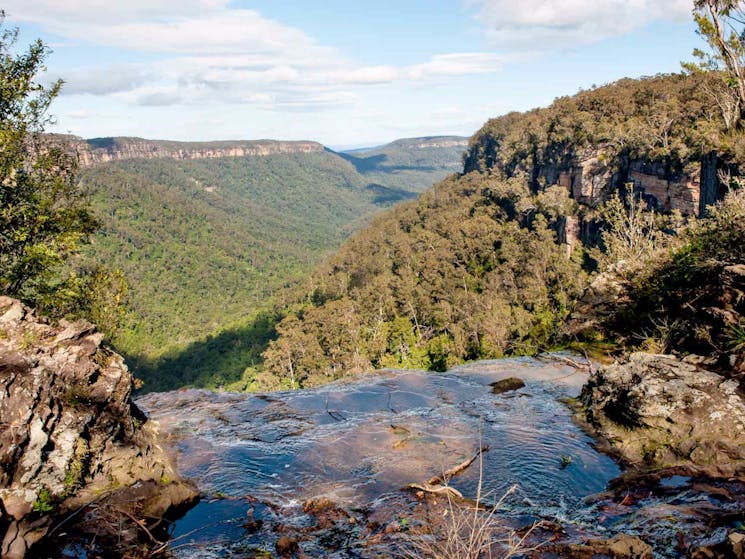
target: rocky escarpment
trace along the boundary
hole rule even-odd
[[[692,356],[681,359],[675,356],[634,353],[624,362],[603,367],[591,377],[581,396],[586,409],[584,418],[611,450],[629,464],[642,467],[665,468],[682,468],[694,474],[745,479],[745,403],[737,381],[703,369],[699,364],[706,359]]]
[[[193,487],[179,478],[170,459],[158,443],[158,428],[129,400],[133,379],[119,355],[101,346],[103,336],[87,321],[49,323],[16,300],[0,296],[0,514],[0,556],[12,559],[24,557],[29,548],[44,538],[61,518],[67,518],[66,533],[92,531],[105,546],[106,538],[122,528],[111,520],[116,517],[130,523],[130,518],[159,518],[170,508],[194,500],[197,494]],[[126,528],[117,535],[120,553],[124,550],[128,532]],[[130,541],[136,540],[138,527],[133,525],[129,531]],[[98,520],[107,515],[109,529]]]
[[[469,139],[464,137],[444,136],[438,136],[434,137],[426,137],[405,139],[397,140],[388,145],[393,146],[400,146],[412,149],[455,148],[467,148],[469,144]]]
[[[531,177],[534,189],[539,189],[541,185],[558,185],[566,189],[572,198],[584,205],[595,206],[608,199],[614,192],[631,187],[635,192],[640,193],[653,208],[665,212],[679,211],[684,215],[695,216],[702,215],[707,207],[721,198],[720,187],[717,177],[718,159],[716,153],[705,154],[697,163],[678,169],[666,164],[642,158],[634,158],[619,153],[615,147],[608,145],[601,145],[576,150],[566,146],[561,154],[551,153],[555,146],[551,146],[542,153],[535,155],[536,162],[526,162],[521,169]],[[485,152],[500,149],[488,140],[477,136],[473,141],[466,156],[465,172],[477,171],[484,172]]]
[[[62,139],[77,155],[80,167],[87,167],[106,162],[134,159],[152,159],[167,158],[180,160],[231,157],[261,157],[279,154],[304,153],[322,153],[325,149],[320,143],[309,141],[280,141],[268,140],[246,141],[188,142],[161,141],[136,138],[101,138],[86,140],[76,137],[66,136]]]
[[[727,137],[726,130],[712,126],[711,99],[708,93],[710,81],[722,79],[714,74],[700,73],[696,75],[661,75],[636,80],[626,79],[555,100],[549,107],[521,113],[510,113],[489,121],[472,138],[464,160],[464,171],[492,174],[506,178],[524,175],[535,193],[556,184],[562,187],[580,204],[595,207],[616,193],[632,189],[657,210],[671,212],[677,210],[686,215],[701,215],[725,194],[726,188],[719,179],[719,172],[740,174],[737,142]]]

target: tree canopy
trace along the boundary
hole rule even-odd
[[[694,0],[694,19],[698,28],[697,32],[708,44],[709,52],[696,48],[693,53],[699,61],[697,65],[684,64],[685,69],[719,70],[723,71],[721,82],[714,92],[717,103],[728,108],[724,115],[728,128],[734,125],[741,127],[745,121],[745,25],[745,5],[739,0]]]
[[[63,301],[79,298],[80,283],[75,277],[64,273],[63,264],[98,225],[89,209],[85,195],[78,187],[75,180],[76,160],[60,146],[52,145],[44,134],[45,128],[52,120],[47,111],[62,87],[61,80],[46,86],[38,80],[50,50],[38,39],[24,51],[17,51],[18,28],[4,28],[4,14],[0,11],[0,292],[49,309]]]

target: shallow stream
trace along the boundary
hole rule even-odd
[[[406,489],[409,483],[422,483],[473,456],[482,444],[490,447],[471,466],[450,480],[450,485],[472,500],[478,495],[480,475],[486,504],[518,485],[499,510],[500,520],[511,527],[529,526],[537,520],[549,520],[561,536],[536,531],[536,538],[573,540],[609,537],[621,530],[652,538],[658,556],[677,556],[680,537],[677,530],[683,520],[687,538],[703,538],[713,529],[702,521],[696,507],[721,507],[723,501],[705,490],[694,490],[694,481],[683,477],[665,479],[636,493],[626,488],[626,501],[603,491],[622,472],[613,460],[593,449],[593,440],[574,424],[565,399],[577,396],[587,376],[558,357],[542,359],[522,358],[472,363],[441,374],[415,371],[382,371],[310,390],[259,395],[230,394],[191,390],[147,395],[137,401],[174,441],[182,474],[194,480],[206,496],[199,504],[171,526],[173,553],[178,557],[260,557],[261,549],[275,554],[275,544],[283,535],[298,543],[298,557],[393,557],[409,531],[426,524],[434,509],[448,506],[446,499],[422,495]],[[494,395],[489,384],[508,377],[521,378],[525,387]]]

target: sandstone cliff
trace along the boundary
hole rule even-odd
[[[630,185],[654,208],[664,212],[679,211],[684,215],[698,216],[702,214],[707,206],[716,202],[720,197],[717,175],[718,159],[715,152],[705,155],[700,161],[683,169],[676,169],[664,164],[641,158],[632,158],[619,153],[611,145],[599,145],[581,149],[566,145],[557,154],[555,145],[533,156],[538,162],[524,161],[521,169],[531,177],[534,189],[553,184],[566,188],[572,198],[584,205],[595,206],[606,200],[615,192]],[[477,171],[485,172],[490,159],[485,155],[500,148],[487,137],[476,136],[465,158],[465,172]]]
[[[138,138],[100,138],[87,140],[72,136],[63,136],[63,140],[77,154],[81,168],[103,163],[131,159],[150,159],[167,158],[180,160],[230,157],[261,157],[278,154],[305,153],[320,153],[325,149],[320,143],[308,141],[280,141],[268,140],[244,141],[184,142],[149,140]]]
[[[126,521],[130,518],[161,517],[168,509],[195,499],[197,495],[193,487],[180,479],[173,465],[157,440],[158,428],[129,400],[133,380],[121,357],[100,345],[104,336],[86,321],[50,324],[16,300],[0,296],[0,523],[1,557],[11,559],[22,558],[30,547],[45,537],[59,520],[77,512],[64,528],[67,533],[93,531],[105,546],[107,534],[96,516],[117,514]],[[137,526],[131,526],[130,540],[137,540]],[[97,505],[86,511],[91,502]]]
[[[399,145],[411,149],[455,148],[467,148],[469,144],[469,139],[464,137],[438,136],[436,137],[427,137],[403,139],[395,141],[388,145],[394,146]]]

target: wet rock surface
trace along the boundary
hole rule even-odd
[[[682,359],[673,356],[635,353],[625,362],[603,367],[590,379],[582,394],[582,400],[586,408],[585,419],[609,449],[629,464],[639,467],[664,468],[684,468],[697,475],[745,478],[745,404],[737,381],[703,369],[694,356]]]
[[[260,395],[212,394],[201,390],[148,395],[139,400],[177,440],[183,469],[214,499],[206,499],[170,527],[174,555],[181,558],[262,557],[394,558],[418,551],[417,545],[439,544],[452,527],[452,518],[494,519],[489,529],[494,542],[524,538],[529,557],[660,557],[730,557],[745,530],[745,485],[739,481],[705,476],[684,467],[644,473],[633,468],[623,475],[614,462],[593,448],[594,441],[573,423],[570,409],[561,401],[579,396],[588,374],[572,365],[582,358],[550,355],[535,359],[510,359],[469,364],[443,374],[408,371],[383,371],[311,390]],[[479,445],[490,446],[474,463],[451,478],[448,485],[464,496],[410,489],[473,456]],[[493,395],[491,385],[516,378],[526,385],[518,390]],[[492,515],[491,506],[515,484],[519,485]],[[482,472],[482,512],[473,514]],[[504,544],[493,543],[493,557],[505,552]]]
[[[108,537],[116,537],[122,550],[127,539],[122,528],[129,518],[159,519],[167,510],[194,500],[197,494],[194,487],[181,480],[168,456],[158,443],[158,428],[130,400],[132,378],[120,356],[102,346],[103,335],[86,321],[49,323],[15,300],[0,296],[0,513],[0,556],[11,559],[23,558],[32,546],[47,536],[55,536],[53,547],[59,548],[63,533],[94,534],[103,545]],[[141,529],[129,522],[133,543],[137,542]]]
[[[483,494],[489,506],[517,482],[520,486],[507,500],[499,516],[500,536],[542,519],[570,516],[581,520],[592,506],[583,504],[583,497],[602,490],[620,472],[612,460],[592,450],[592,440],[571,422],[571,412],[559,399],[578,395],[587,375],[563,361],[525,359],[474,363],[443,374],[414,371],[382,371],[314,389],[261,395],[215,394],[197,390],[147,395],[138,400],[178,442],[180,467],[212,498],[203,501],[172,526],[174,554],[181,557],[261,556],[262,551],[278,557],[281,537],[298,543],[297,557],[360,558],[397,558],[412,541],[429,541],[447,527],[447,521],[459,510],[470,512],[478,492],[479,474],[483,471]],[[411,490],[409,484],[426,485],[427,481],[473,458],[480,446],[491,447],[448,481],[464,498],[456,502],[450,494]],[[493,395],[490,384],[512,378],[525,384],[520,390]],[[561,456],[571,456],[571,463],[562,469]],[[547,539],[554,536],[536,532],[536,537]]]

